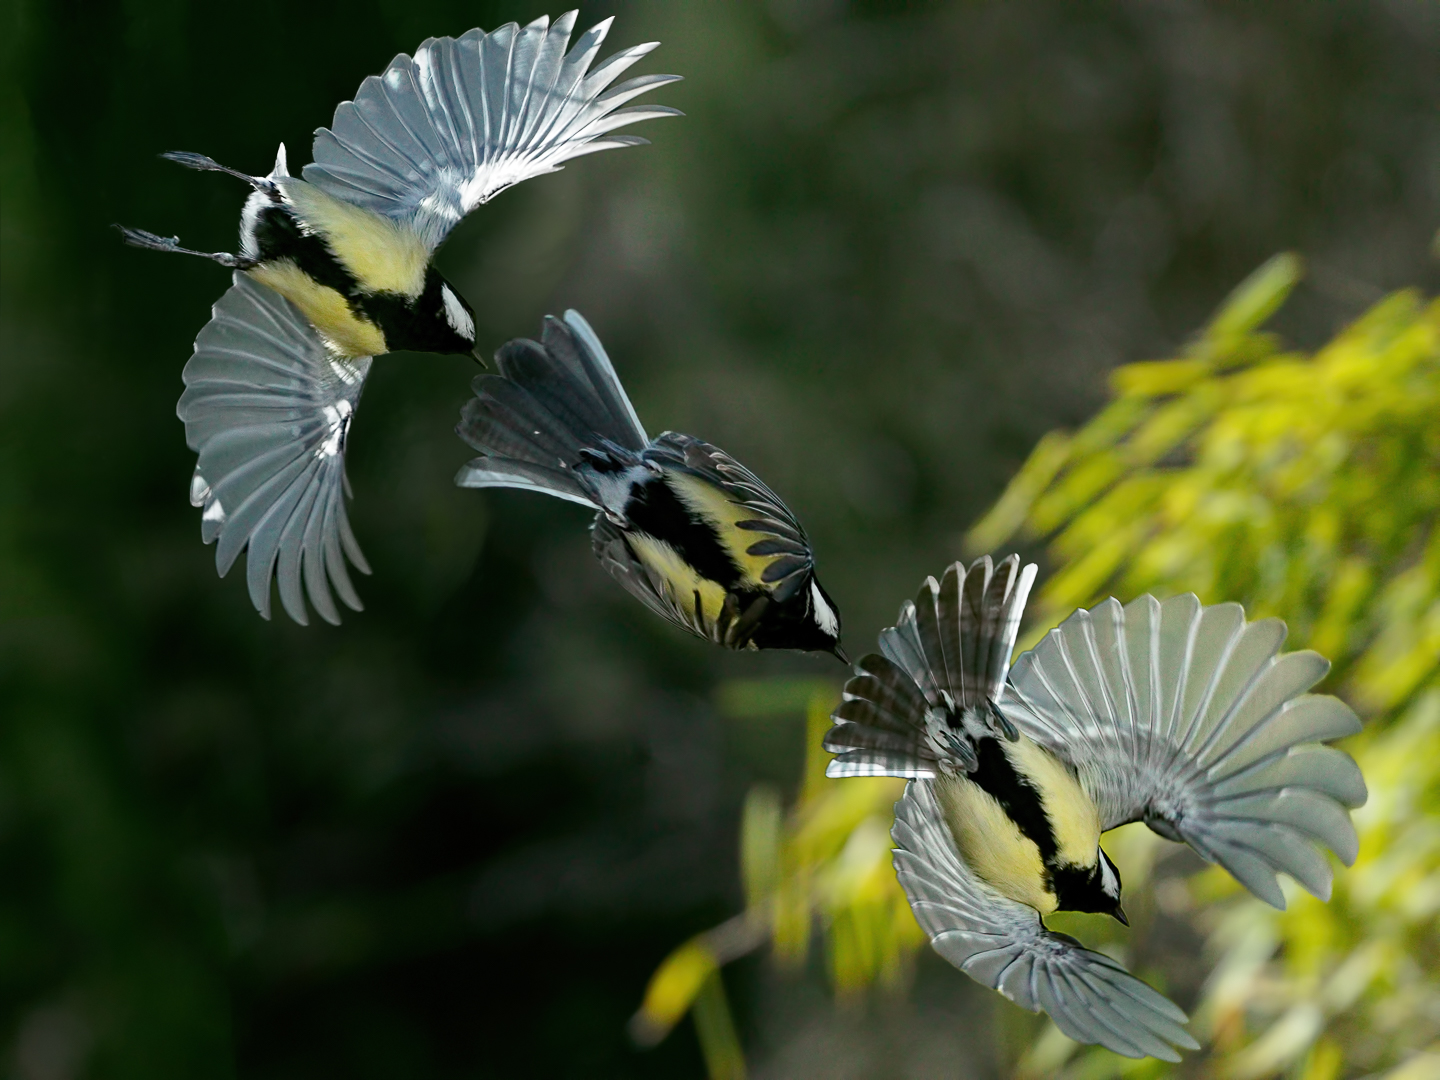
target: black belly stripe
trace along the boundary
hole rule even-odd
[[[1016,772],[999,741],[987,736],[974,741],[979,766],[968,778],[995,798],[1025,836],[1035,843],[1046,866],[1053,867],[1058,848],[1049,820],[1044,810],[1039,791],[1027,780]]]
[[[703,577],[716,583],[729,592],[741,582],[741,572],[722,545],[713,526],[688,509],[661,476],[633,484],[624,513],[634,527],[670,545]]]
[[[273,204],[261,210],[257,217],[254,234],[262,263],[290,258],[300,270],[319,284],[333,289],[353,301],[357,288],[356,280],[333,255],[320,237],[303,231],[288,209],[279,204]]]

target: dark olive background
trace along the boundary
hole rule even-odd
[[[792,784],[801,756],[800,722],[736,723],[717,714],[712,691],[725,678],[793,674],[839,678],[833,660],[724,654],[660,624],[606,579],[590,557],[585,513],[559,501],[451,487],[467,451],[451,433],[475,366],[460,358],[399,355],[378,360],[352,435],[353,524],[376,573],[358,584],[368,609],[337,628],[258,619],[238,571],[220,581],[185,496],[193,459],[174,414],[182,363],[227,278],[217,266],[123,248],[108,226],[117,221],[231,249],[243,188],[156,160],[158,151],[185,148],[263,173],[282,138],[303,164],[310,134],[366,76],[425,38],[542,14],[512,0],[199,3],[173,0],[12,0],[0,9],[0,243],[0,1044],[16,1078],[694,1076],[704,1069],[688,1024],[656,1051],[632,1050],[622,1030],[651,970],[674,943],[737,910],[738,802],[753,779]],[[616,13],[613,48],[656,37],[666,44],[637,70],[688,76],[653,97],[689,115],[643,126],[654,146],[590,158],[504,194],[463,225],[440,261],[473,303],[489,349],[573,305],[596,325],[650,430],[687,430],[724,446],[768,480],[804,519],[857,654],[921,579],[960,554],[960,538],[1044,430],[1082,420],[1102,401],[1108,367],[1174,351],[1240,278],[1277,249],[1301,250],[1312,274],[1279,326],[1299,342],[1316,343],[1385,289],[1438,283],[1428,247],[1440,217],[1440,9],[1426,3],[895,3],[792,0],[668,3],[587,4],[580,25]],[[756,959],[729,981],[756,1076],[947,1076],[995,1069],[991,998],[927,959],[911,1007],[883,1001],[836,1018],[818,973],[787,981]]]

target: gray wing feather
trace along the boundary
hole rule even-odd
[[[572,473],[524,461],[483,456],[473,459],[459,470],[454,482],[459,486],[473,488],[498,487],[535,491],[595,509],[593,500],[577,488]]]
[[[345,567],[345,556],[363,573],[371,572],[350,530],[344,504],[347,493],[344,471],[345,443],[371,360],[336,360],[327,353],[308,321],[282,297],[237,272],[232,286],[214,307],[212,319],[202,330],[182,376],[187,387],[176,408],[198,460],[191,486],[191,503],[202,509],[202,540],[217,543],[217,570],[224,576],[242,551],[247,550],[247,583],[254,607],[268,619],[271,580],[276,578],[283,607],[297,623],[308,623],[300,582],[320,615],[332,624],[341,621],[330,591],[331,585],[352,610],[363,609]]]
[[[1286,629],[1278,618],[1248,623],[1238,604],[1203,605],[1189,594],[1160,602],[1147,595],[1124,607],[1111,599],[1090,612],[1079,610],[1015,663],[1002,710],[1021,730],[1071,763],[1101,810],[1105,829],[1142,819],[1163,836],[1187,842],[1206,859],[1223,865],[1250,890],[1280,908],[1285,903],[1274,874],[1282,870],[1318,897],[1329,898],[1331,866],[1312,845],[1323,844],[1348,865],[1356,858],[1357,840],[1347,809],[1364,804],[1367,792],[1358,768],[1348,754],[1314,744],[1357,732],[1361,725],[1352,710],[1334,696],[1305,694],[1329,669],[1323,657],[1307,651],[1279,655]]]
[[[847,681],[840,704],[832,715],[833,725],[825,736],[823,749],[838,756],[827,765],[827,776],[900,775],[914,777],[934,777],[937,767],[937,755],[927,740],[924,718],[929,706],[923,694],[904,669],[883,655],[869,654],[856,663],[857,676]]]
[[[641,94],[679,78],[668,75],[643,76],[607,89],[624,71],[656,47],[652,42],[622,51],[590,70],[612,20],[608,18],[589,30],[566,53],[577,12],[570,12],[551,24],[545,16],[522,28],[512,23],[486,34],[476,28],[457,38],[428,38],[412,56],[398,54],[382,75],[365,78],[354,100],[338,106],[331,127],[317,130],[313,148],[314,162],[304,168],[304,178],[335,196],[409,224],[434,249],[462,217],[512,184],[561,168],[571,158],[605,149],[644,143],[644,138],[609,134],[630,123],[679,113],[661,105],[622,107]]]
[[[911,676],[928,701],[938,705],[940,701],[940,682],[926,660],[925,648],[918,625],[918,615],[916,605],[907,599],[903,604],[895,626],[882,630],[879,635],[879,646],[882,653]]]
[[[930,937],[935,951],[977,981],[998,991],[1025,1009],[1046,1012],[1066,1035],[1081,1042],[1096,1043],[1133,1059],[1148,1055],[1170,1061],[1180,1060],[1175,1048],[1198,1049],[1198,1044],[1182,1026],[1188,1019],[1179,1008],[1104,955],[1088,950],[1072,939],[1046,930],[1035,910],[1000,895],[972,874],[956,849],[929,781],[913,779],[896,808],[894,859],[898,877],[919,923]]]
[[[973,708],[980,724],[996,726],[986,705],[1000,698],[1023,609],[1037,569],[1033,563],[1021,568],[1017,555],[1011,555],[994,568],[988,555],[972,563],[968,570],[958,562],[948,567],[939,583],[931,576],[923,582],[914,600],[903,603],[896,625],[879,634],[880,656],[865,656],[860,663],[861,674],[849,682],[824,747],[837,755],[827,768],[828,776],[883,775],[933,777],[942,754],[968,769],[975,767],[975,755],[959,723],[959,711]],[[937,713],[946,717],[955,737],[939,752],[929,737],[930,721]],[[883,703],[874,696],[882,692],[889,696]]]

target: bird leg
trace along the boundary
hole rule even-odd
[[[255,177],[222,165],[206,155],[190,152],[174,151],[161,153],[160,157],[198,171],[211,171],[223,173],[243,180],[258,190],[267,191],[273,187],[272,183],[265,178]]]
[[[753,634],[770,603],[770,597],[762,595],[757,597],[749,603],[742,613],[739,609],[739,598],[733,593],[727,593],[725,608],[734,621],[724,630],[724,644],[732,648],[739,649],[747,646]]]
[[[190,254],[211,260],[230,268],[242,270],[248,270],[259,264],[254,260],[224,252],[213,252],[209,253],[181,247],[177,237],[162,237],[144,230],[134,229],[116,225],[127,243],[133,246],[153,250],[172,253]]]

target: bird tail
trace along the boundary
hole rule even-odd
[[[506,487],[535,490],[595,508],[596,502],[574,472],[585,450],[603,450],[608,446],[638,453],[650,442],[601,343],[586,320],[575,310],[568,310],[563,321],[547,315],[541,341],[514,339],[496,353],[499,375],[480,375],[473,384],[476,395],[464,408],[456,433],[480,454],[457,473],[456,484],[465,487]]]
[[[1017,733],[1013,724],[996,708],[1005,681],[1021,617],[1037,569],[1033,563],[1022,568],[1014,554],[995,567],[987,555],[966,568],[958,562],[949,566],[940,582],[927,577],[914,601],[903,604],[897,625],[880,632],[881,655],[865,655],[856,666],[859,674],[848,682],[823,746],[838,757],[826,768],[829,776],[883,775],[922,777],[935,776],[938,762],[951,761],[970,771],[976,764],[975,753],[964,727],[955,727],[954,712],[973,710],[998,735],[1013,739]]]
[[[967,569],[957,562],[948,567],[940,583],[927,577],[913,603],[904,606],[897,627],[881,633],[881,650],[912,674],[928,699],[940,700],[936,691],[944,690],[957,708],[981,708],[1000,699],[1024,608],[1037,570],[1033,563],[1021,568],[1018,555],[1011,555],[994,567],[988,555],[974,561]]]

